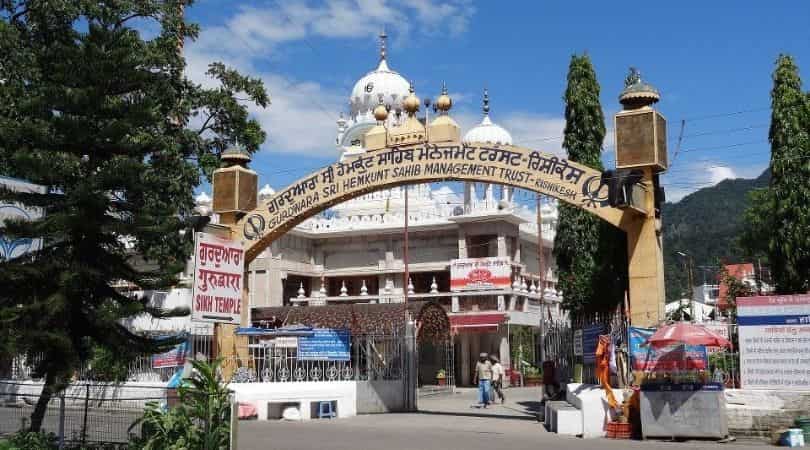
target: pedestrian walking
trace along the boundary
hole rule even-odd
[[[505,396],[503,392],[503,383],[505,375],[505,371],[502,365],[501,365],[497,356],[491,354],[490,358],[492,366],[492,402],[495,403],[495,395],[496,393],[502,404],[505,402]]]
[[[476,364],[475,369],[474,381],[478,386],[478,401],[480,406],[487,407],[490,402],[490,392],[492,376],[492,366],[486,353],[481,353],[479,356],[479,360]]]

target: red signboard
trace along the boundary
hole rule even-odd
[[[456,259],[451,261],[451,291],[477,290],[508,289],[511,284],[511,264],[508,257],[489,257],[487,258],[476,258]]]

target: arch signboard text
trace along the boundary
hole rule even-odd
[[[240,219],[234,228],[237,235],[232,237],[247,241],[247,261],[252,260],[275,239],[304,220],[333,205],[367,193],[399,185],[443,181],[470,181],[502,184],[528,190],[559,199],[589,212],[616,226],[620,227],[625,211],[608,205],[607,188],[602,182],[603,173],[552,154],[509,145],[473,144],[451,144],[423,144],[370,151],[323,168],[291,184],[271,197]]]

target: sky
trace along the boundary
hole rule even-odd
[[[810,71],[810,2],[717,1],[641,2],[588,2],[431,0],[375,0],[275,1],[199,0],[186,12],[189,19],[201,25],[200,37],[185,47],[189,76],[199,83],[210,84],[204,73],[209,62],[219,61],[263,80],[273,102],[267,109],[250,108],[269,136],[250,166],[259,173],[261,183],[278,189],[339,157],[334,144],[338,114],[348,110],[348,98],[355,81],[377,66],[379,50],[378,35],[384,28],[388,35],[388,65],[414,83],[417,95],[436,97],[445,81],[455,104],[450,113],[465,130],[480,120],[482,88],[489,88],[491,119],[511,132],[515,143],[532,149],[561,153],[567,63],[573,54],[589,54],[601,85],[601,100],[609,132],[602,157],[607,168],[613,168],[612,117],[620,108],[617,98],[630,66],[639,68],[644,80],[658,87],[663,100],[656,106],[668,120],[670,169],[663,179],[668,201],[676,201],[691,192],[729,178],[755,178],[767,167],[769,155],[768,135],[771,75],[778,54],[791,53],[807,75]]]

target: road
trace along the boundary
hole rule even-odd
[[[562,449],[578,450],[689,449],[750,450],[765,447],[762,442],[740,442],[732,444],[720,444],[712,442],[691,442],[628,441],[601,439],[583,439],[558,435],[548,432],[534,419],[533,411],[538,406],[536,389],[507,389],[507,403],[483,410],[471,407],[475,397],[475,392],[468,390],[450,397],[421,398],[419,402],[420,413],[367,415],[349,419],[317,420],[306,422],[266,422],[250,421],[240,423],[239,450],[454,450],[482,450],[505,449],[515,450]]]

